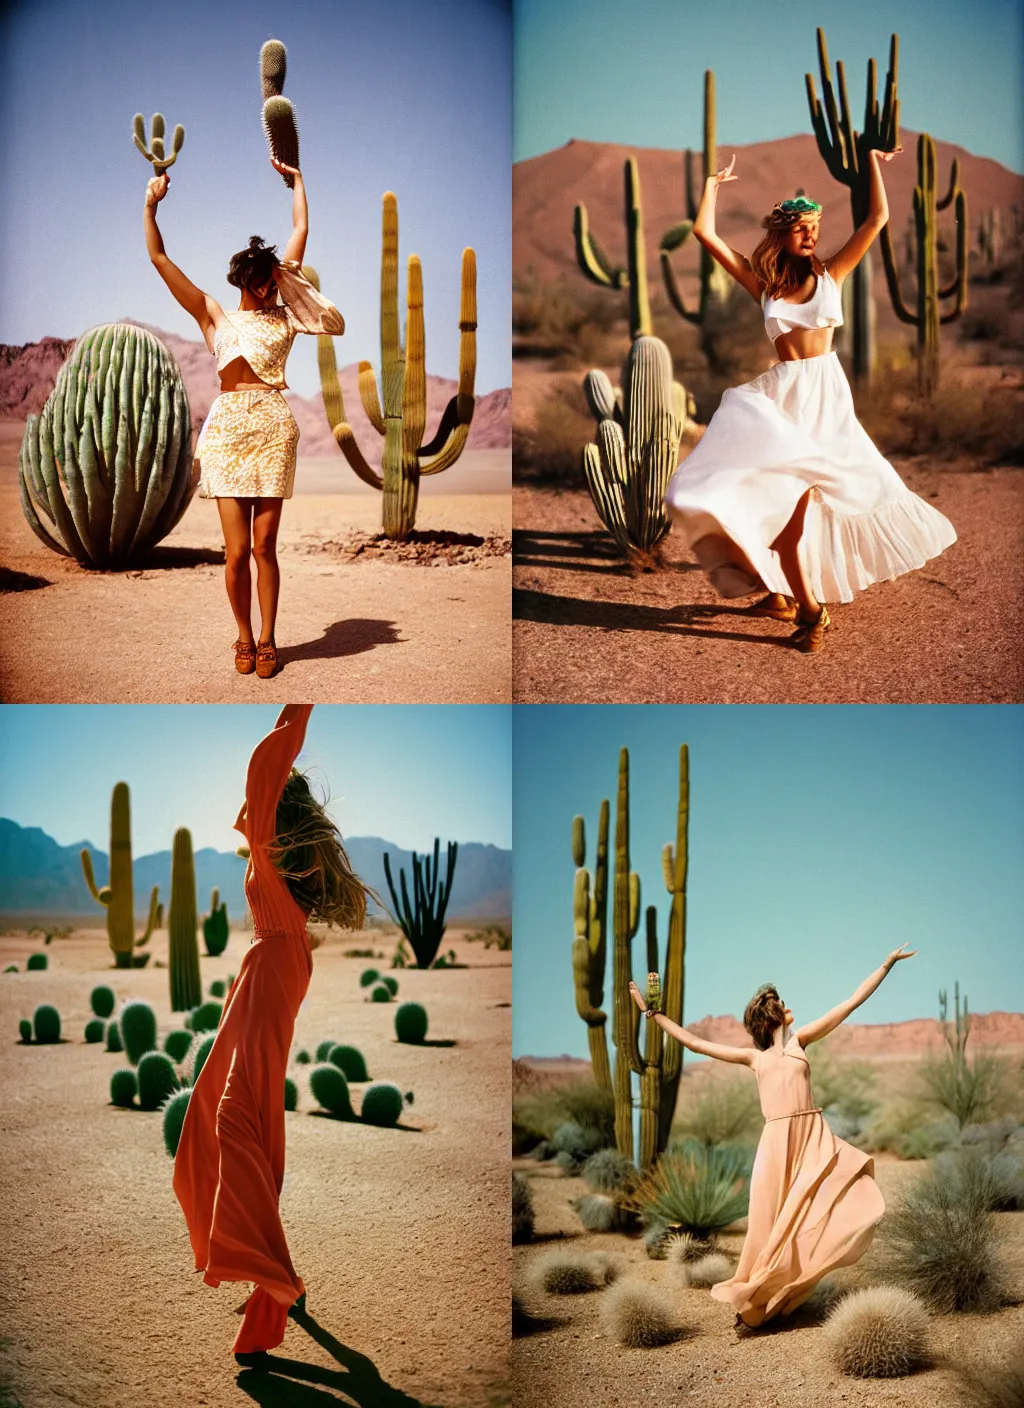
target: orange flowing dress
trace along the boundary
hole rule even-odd
[[[809,1063],[794,1034],[781,1053],[772,1050],[756,1052],[754,1066],[765,1124],[755,1156],[750,1185],[748,1230],[734,1276],[711,1287],[711,1297],[731,1305],[747,1325],[756,1326],[777,1315],[790,1313],[809,1297],[818,1281],[831,1270],[857,1261],[869,1244],[886,1205],[873,1176],[873,1158],[834,1136],[820,1109],[812,1108]]]
[[[190,1097],[175,1160],[173,1186],[185,1216],[196,1265],[206,1284],[216,1287],[223,1281],[255,1282],[233,1349],[237,1354],[272,1349],[283,1341],[289,1307],[306,1289],[293,1268],[279,1212],[285,1160],[284,1081],[296,1014],[309,985],[312,963],[304,915],[271,861],[266,849],[275,837],[276,808],[293,763],[301,749],[311,706],[303,706],[291,720],[277,726],[254,750],[248,768],[245,806],[234,826],[245,835],[251,852],[244,885],[254,924],[254,937],[227,997],[214,1043]]]

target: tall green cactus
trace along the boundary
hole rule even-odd
[[[917,145],[918,182],[913,193],[913,215],[916,238],[916,307],[913,312],[906,306],[901,292],[898,268],[888,224],[883,228],[881,238],[883,258],[889,293],[893,308],[900,320],[917,327],[918,392],[925,398],[931,398],[938,388],[940,369],[940,326],[959,318],[967,306],[969,226],[966,195],[959,185],[959,161],[953,159],[948,190],[942,200],[937,197],[937,160],[934,140],[928,133],[921,133]],[[940,285],[938,261],[938,213],[953,204],[956,232],[956,272],[945,286]],[[954,305],[943,313],[940,301],[955,297]]]
[[[849,188],[854,228],[859,227],[868,214],[870,169],[868,153],[872,149],[892,151],[899,142],[899,102],[897,96],[898,36],[893,33],[881,111],[876,96],[876,66],[873,57],[868,63],[864,127],[862,134],[853,129],[847,94],[843,62],[835,64],[840,97],[837,108],[823,29],[817,28],[817,45],[825,111],[818,99],[812,74],[806,73],[806,85],[812,123],[818,147],[832,177]],[[874,359],[874,316],[870,252],[863,257],[848,280],[852,289],[852,370],[856,380],[869,383]]]
[[[170,157],[166,157],[164,146],[165,122],[161,113],[154,113],[151,122],[152,141],[148,147],[146,143],[145,121],[142,113],[137,113],[133,119],[133,141],[143,156],[152,163],[156,176],[162,175],[167,168],[174,164],[182,147],[185,135],[185,128],[179,124],[175,127],[172,142],[172,152]]]
[[[1000,209],[996,207],[989,207],[981,212],[978,223],[977,238],[978,248],[987,272],[993,274],[998,271],[1002,263],[1004,243],[1003,239],[1004,233],[1003,222]]]
[[[631,1051],[635,1047],[638,1012],[629,993],[632,970],[631,943],[639,925],[640,907],[640,878],[630,868],[629,805],[629,751],[623,747],[620,751],[615,836],[615,863],[613,885],[613,1037],[616,1053],[613,1081],[616,1145],[623,1156],[632,1160],[634,1156],[632,1113],[632,1069]]]
[[[120,568],[143,556],[176,526],[193,495],[190,409],[183,381],[175,359],[159,340],[141,327],[120,323],[93,328],[78,339],[40,415],[29,415],[20,451],[19,468],[22,508],[31,528],[46,546],[89,567]]]
[[[969,1035],[971,1022],[966,994],[964,998],[962,1015],[960,1005],[959,984],[955,981],[955,1018],[952,1028],[948,1020],[948,999],[946,990],[940,990],[939,995],[940,1020],[942,1024],[944,1037],[954,1058],[961,1063],[966,1061],[965,1049]]]
[[[299,144],[296,118],[292,103],[282,95],[287,68],[286,47],[278,40],[269,40],[262,47],[260,53],[260,73],[263,102],[262,121],[264,132],[272,155],[283,164],[299,168]],[[294,177],[287,173],[280,173],[288,188],[294,188]]]
[[[671,305],[686,320],[700,327],[702,348],[712,369],[717,371],[721,366],[709,328],[714,304],[724,304],[735,287],[735,282],[704,247],[700,252],[700,287],[699,302],[696,309],[688,309],[672,264],[672,254],[683,245],[691,234],[700,203],[695,187],[693,152],[687,148],[684,157],[685,190],[687,218],[669,229],[662,237],[659,247],[660,264],[664,285]],[[717,170],[715,82],[713,70],[705,70],[703,135],[703,177],[704,181]]]
[[[420,478],[442,472],[457,461],[466,445],[475,405],[474,392],[476,365],[476,257],[473,248],[463,249],[461,270],[459,379],[457,392],[446,406],[433,437],[425,443],[427,404],[422,274],[419,256],[408,256],[405,342],[402,346],[398,304],[398,213],[396,196],[389,191],[383,196],[381,287],[381,393],[370,361],[359,362],[359,392],[365,413],[376,431],[384,438],[381,475],[368,463],[346,418],[332,338],[322,334],[318,339],[318,358],[324,407],[333,435],[358,478],[383,493],[383,532],[389,539],[403,541],[414,528]],[[319,288],[316,271],[306,267],[303,273]]]
[[[581,815],[574,818],[572,833],[572,852],[576,870],[574,888],[574,939],[572,947],[572,962],[577,1012],[588,1027],[588,1041],[595,1084],[610,1094],[613,1088],[606,1033],[607,1015],[603,1009],[606,960],[609,803],[605,800],[601,803],[593,878],[585,868],[586,850],[584,819]]]
[[[645,243],[639,173],[635,158],[629,157],[624,166],[627,263],[625,267],[613,265],[590,229],[586,207],[582,202],[574,207],[574,235],[578,265],[586,277],[600,286],[617,290],[627,289],[631,339],[653,334],[647,274]]]
[[[149,954],[135,955],[133,949],[145,945],[160,921],[157,885],[152,890],[147,924],[142,936],[136,939],[134,933],[134,905],[129,788],[125,782],[118,782],[113,789],[111,800],[109,857],[109,884],[97,889],[90,855],[87,849],[81,850],[81,862],[86,883],[94,900],[106,907],[108,940],[118,969],[144,965],[148,960]]]
[[[168,968],[172,1011],[188,1010],[202,1003],[202,996],[197,929],[198,924],[195,873],[191,833],[187,828],[179,828],[174,834],[172,858],[171,896],[168,926],[169,940]]]
[[[223,953],[229,939],[229,924],[226,903],[219,903],[219,890],[214,886],[211,896],[210,913],[203,919],[203,931],[207,954],[215,957]]]
[[[413,884],[413,899],[410,903],[404,868],[400,869],[400,899],[394,886],[388,852],[384,853],[384,868],[398,923],[413,949],[419,969],[429,968],[435,957],[445,930],[445,916],[452,886],[458,850],[457,842],[448,842],[446,875],[443,884],[439,879],[439,838],[435,838],[432,857],[426,856],[422,859],[412,852]]]

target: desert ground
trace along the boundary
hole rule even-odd
[[[5,1211],[5,1251],[0,1302],[0,1401],[8,1408],[48,1408],[69,1402],[96,1408],[218,1408],[255,1401],[265,1405],[359,1404],[364,1408],[494,1408],[508,1403],[510,1008],[511,954],[464,940],[471,925],[444,936],[465,968],[397,971],[399,1000],[422,1000],[430,1016],[426,1045],[399,1045],[394,1036],[395,1005],[368,1002],[357,978],[370,959],[344,957],[347,947],[375,950],[374,966],[387,970],[396,934],[379,929],[331,938],[315,952],[312,984],[297,1019],[293,1054],[330,1036],[361,1048],[373,1079],[390,1079],[415,1095],[396,1128],[382,1129],[315,1116],[305,1066],[289,1064],[299,1088],[298,1109],[287,1115],[288,1160],[280,1208],[294,1262],[308,1289],[308,1324],[291,1323],[267,1373],[237,1366],[230,1348],[239,1323],[233,1312],[249,1288],[226,1283],[214,1291],[194,1270],[185,1224],[174,1195],[159,1114],[119,1109],[109,1104],[109,1075],[128,1060],[82,1039],[93,985],[107,983],[119,999],[147,999],[158,1013],[158,1045],[178,1021],[169,1008],[166,931],[153,935],[151,963],[141,970],[114,970],[105,931],[80,929],[48,945],[49,970],[24,972],[25,957],[43,942],[11,928],[0,936],[0,966],[15,962],[22,971],[0,975],[4,1068],[0,1091],[0,1201]],[[54,1002],[63,1017],[61,1045],[20,1045],[17,1023],[43,1001]],[[251,934],[233,930],[225,954],[201,959],[203,985],[236,972]]]
[[[0,421],[0,697],[5,702],[283,702],[298,697],[314,702],[502,702],[511,699],[510,451],[495,449],[467,452],[453,471],[422,484],[415,551],[380,548],[372,539],[380,531],[381,498],[332,461],[300,460],[294,497],[284,507],[279,544],[282,584],[277,636],[281,669],[272,681],[236,674],[231,646],[236,633],[223,584],[223,543],[215,502],[194,499],[178,526],[137,571],[91,572],[46,548],[32,533],[21,512],[16,465],[24,422]]]

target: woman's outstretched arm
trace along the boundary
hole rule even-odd
[[[754,1049],[737,1047],[705,1041],[669,1019],[662,1012],[657,1012],[649,1019],[656,1022],[666,1034],[677,1040],[689,1050],[698,1054],[733,1063],[752,1066],[755,1053]],[[632,981],[629,986],[634,1001],[641,1011],[646,1011],[646,1003],[636,984]]]
[[[864,981],[850,998],[835,1007],[818,1019],[800,1028],[795,1034],[799,1044],[803,1047],[826,1036],[839,1025],[877,989],[896,962],[914,956],[916,950],[906,952],[907,946],[903,945],[888,956],[881,966]]]
[[[300,170],[286,165],[272,156],[270,160],[272,165],[280,174],[290,174],[294,178],[293,195],[293,230],[281,257],[283,261],[295,261],[301,264],[304,254],[308,233],[308,209],[304,183]]]
[[[144,213],[144,231],[147,249],[152,262],[174,297],[196,320],[211,351],[213,332],[222,310],[217,301],[198,288],[167,256],[156,220],[156,205],[167,195],[170,179],[166,171],[159,176],[151,178],[147,185]]]
[[[707,249],[719,264],[759,302],[763,287],[754,273],[747,258],[727,244],[716,232],[715,219],[718,187],[722,184],[739,178],[731,174],[736,161],[734,155],[728,167],[707,177],[703,194],[692,229],[693,235],[702,246]]]
[[[825,268],[837,284],[841,284],[861,260],[889,219],[888,203],[879,165],[882,161],[887,162],[902,151],[902,147],[897,147],[893,152],[883,152],[874,148],[869,151],[869,208],[866,218],[839,252],[824,263]]]

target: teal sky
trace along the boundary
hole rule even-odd
[[[130,140],[133,114],[164,114],[169,135],[180,121],[187,134],[158,215],[168,254],[192,280],[232,309],[239,295],[225,282],[229,259],[254,233],[282,247],[291,229],[291,193],[271,167],[260,120],[259,50],[270,36],[285,42],[289,57],[284,93],[295,106],[311,218],[307,257],[347,320],[346,335],[335,340],[339,365],[379,357],[380,196],[389,188],[399,197],[400,257],[416,252],[423,262],[428,371],[457,376],[460,261],[464,245],[476,247],[478,267],[478,391],[510,385],[511,0],[380,0],[370,7],[329,1],[185,0],[163,8],[111,0],[15,0],[0,7],[0,188],[0,343],[21,344],[48,335],[72,339],[91,326],[128,317],[198,340],[198,326],[174,300],[149,262],[142,231],[143,197],[152,170]],[[305,397],[319,391],[314,337],[299,337],[289,361],[288,384]]]
[[[575,1013],[571,967],[573,862],[570,841],[573,815],[584,815],[592,864],[600,800],[609,797],[614,821],[619,747],[630,749],[632,867],[640,874],[643,902],[657,905],[662,956],[669,907],[660,867],[661,847],[675,838],[679,744],[690,744],[690,849],[685,1019],[741,1012],[757,985],[773,981],[802,1023],[843,999],[902,941],[920,948],[918,956],[896,968],[857,1016],[872,1023],[937,1016],[937,990],[959,981],[974,1011],[1024,1010],[1024,965],[1020,962],[1024,892],[1024,708],[1015,706],[534,706],[515,710],[514,1055],[587,1055],[585,1027]],[[642,928],[634,942],[634,974],[641,983],[646,970]]]
[[[515,0],[513,159],[522,160],[563,145],[571,138],[674,149],[702,144],[703,71],[710,67],[716,75],[719,146],[747,144],[811,131],[803,75],[813,72],[819,94],[815,28],[824,27],[831,61],[843,59],[856,127],[862,127],[867,60],[874,56],[884,79],[891,32],[900,35],[899,92],[903,124],[1024,171],[1024,5],[1018,0],[859,0],[821,0],[813,7],[739,0],[723,5],[683,3],[679,0],[636,0],[628,7],[614,0]]]
[[[241,839],[231,828],[243,796],[248,757],[280,713],[276,705],[225,705],[7,705],[0,709],[0,813],[23,826],[39,826],[62,845],[88,840],[107,850],[110,794],[118,779],[131,787],[133,849],[137,856],[169,848],[176,827],[189,825],[195,846],[232,851]],[[489,843],[505,848],[511,844],[511,706],[398,706],[320,705],[313,710],[299,767],[309,770],[331,797],[329,808],[343,835],[383,837],[404,848],[426,849],[434,839]]]

